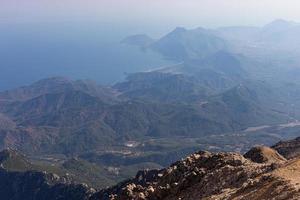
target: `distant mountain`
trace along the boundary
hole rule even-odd
[[[260,105],[260,99],[255,96],[255,92],[244,87],[237,86],[232,89],[222,88],[213,88],[211,83],[206,82],[199,77],[193,77],[183,74],[155,72],[133,74],[126,82],[118,84],[111,88],[107,88],[108,93],[102,94],[102,86],[99,91],[96,86],[91,89],[88,85],[83,88],[77,85],[81,81],[59,81],[55,80],[52,87],[53,79],[44,80],[27,87],[5,92],[1,95],[6,104],[0,107],[2,114],[2,123],[11,125],[2,125],[0,131],[0,140],[1,148],[13,147],[28,153],[42,154],[49,153],[60,153],[71,155],[110,148],[122,145],[125,149],[124,142],[132,140],[143,140],[148,137],[163,138],[172,136],[181,137],[201,137],[212,134],[220,134],[240,130],[252,126],[282,122],[286,117]],[[231,68],[223,68],[217,62],[213,64],[212,70],[233,81],[238,75],[244,73],[239,64],[233,59],[229,59]]]
[[[277,42],[281,41],[280,40],[280,37],[284,36],[286,32],[291,30],[298,26],[299,26],[299,24],[295,22],[291,21],[287,21],[282,19],[278,19],[269,23],[262,27],[237,26],[233,27],[222,27],[215,30],[214,31],[215,34],[224,39],[231,42],[236,42],[245,43],[245,42],[249,45],[254,45],[257,41],[258,40],[261,42],[270,41],[275,39],[279,39]]]
[[[254,84],[250,82],[241,79],[244,72],[237,64],[238,68],[232,73],[228,71],[231,76],[218,72],[223,75],[217,78],[213,76],[208,76],[210,71],[204,71],[200,66],[198,70],[199,74],[195,73],[193,77],[182,74],[159,72],[152,72],[136,74],[129,78],[127,82],[122,83],[115,86],[126,96],[132,98],[136,98],[144,100],[150,99],[151,101],[162,102],[177,102],[193,104],[200,110],[197,111],[210,120],[217,121],[222,124],[227,124],[236,130],[259,124],[271,124],[280,122],[284,122],[287,118],[284,113],[276,112],[276,102],[272,99],[276,96],[271,88],[261,83]],[[222,82],[221,77],[225,77]],[[266,98],[265,94],[270,94]],[[179,92],[177,89],[183,89]],[[240,80],[240,84],[236,85]],[[242,75],[238,76],[239,72]],[[221,70],[226,70],[226,68]]]
[[[128,76],[126,81],[115,85],[114,88],[121,92],[121,97],[134,98],[151,101],[162,102],[168,102],[172,103],[179,102],[187,102],[202,101],[208,97],[210,91],[204,86],[201,86],[197,80],[193,77],[182,74],[170,73],[162,73],[158,71],[153,71],[155,72],[136,73]]]
[[[291,52],[294,51],[299,51],[298,45],[300,44],[300,41],[298,36],[300,32],[300,24],[283,20],[276,20],[265,26],[262,29],[259,33],[256,38],[256,41],[262,43],[265,47],[273,45],[275,46],[270,48],[275,48],[280,49]]]
[[[167,58],[182,61],[186,59],[202,58],[206,56],[221,50],[226,50],[226,43],[223,39],[216,36],[209,31],[202,28],[198,28],[193,30],[187,30],[183,28],[176,28],[176,29],[160,39],[151,45],[151,48],[159,52]]]
[[[145,35],[137,35],[131,36],[125,39],[126,43],[136,45],[147,49],[151,49],[161,54],[166,58],[177,61],[183,61],[189,59],[201,59],[206,56],[213,54],[219,51],[227,51],[256,57],[264,55],[278,55],[289,53],[293,53],[294,56],[298,54],[300,50],[298,46],[300,42],[298,38],[300,27],[299,23],[279,19],[271,22],[262,27],[245,26],[222,27],[214,29],[208,29],[200,28],[189,30],[179,27],[157,40],[152,40]]]
[[[201,108],[201,112],[206,113],[208,118],[227,121],[226,123],[230,124],[237,129],[244,129],[247,127],[255,126],[258,124],[275,124],[281,121],[282,122],[286,121],[286,117],[282,114],[276,112],[271,109],[263,104],[260,97],[252,88],[242,84],[237,86],[218,95],[210,97],[208,101]]]
[[[300,42],[298,36],[300,32],[299,23],[278,19],[262,27],[246,26],[223,27],[214,29],[208,29],[200,28],[189,30],[179,27],[157,40],[151,41],[144,35],[138,35],[130,37],[129,38],[134,41],[148,41],[146,42],[138,42],[143,49],[154,50],[170,60],[181,62],[188,60],[201,60],[206,57],[221,51],[225,51],[234,54],[241,54],[253,59],[255,64],[251,67],[255,69],[255,65],[259,65],[255,70],[256,73],[264,72],[264,74],[258,74],[265,77],[270,75],[270,70],[274,70],[274,74],[279,70],[281,70],[277,73],[283,73],[284,69],[279,66],[296,67],[299,65],[298,55],[300,51],[299,46]],[[147,43],[147,45],[143,45],[143,43]]]
[[[244,69],[245,62],[244,57],[241,56],[227,51],[219,51],[204,57],[204,58],[200,59],[193,59],[187,60],[183,62],[183,66],[177,70],[182,70],[178,72],[187,73],[189,73],[195,75],[201,75],[200,73],[198,74],[194,74],[197,73],[197,68],[198,70],[205,69],[209,69],[221,73],[230,77],[239,76],[242,78],[246,75],[246,69]],[[174,70],[176,70],[176,65],[175,67],[174,65]],[[168,69],[170,68],[165,68]]]
[[[0,92],[0,101],[21,101],[31,99],[45,94],[52,93],[58,93],[70,90],[82,91],[92,96],[102,98],[106,100],[110,100],[113,96],[112,92],[109,88],[100,86],[94,82],[89,80],[82,80],[74,81],[64,77],[55,77],[51,78],[43,79],[29,86],[26,86],[11,90],[2,92]]]
[[[289,29],[300,25],[300,24],[292,21],[287,21],[282,19],[278,19],[273,21],[268,24],[267,24],[263,27],[262,32],[267,33],[278,33],[287,31]]]
[[[26,101],[13,103],[5,107],[4,112],[7,113],[17,121],[19,125],[36,125],[43,124],[51,125],[60,124],[66,126],[78,125],[78,120],[87,120],[93,116],[91,114],[103,111],[103,108],[108,105],[101,100],[84,92],[74,90],[70,90],[60,93],[49,93],[30,99]],[[88,117],[84,113],[84,112],[90,113]],[[81,115],[77,115],[79,111],[81,111]]]
[[[242,64],[241,58],[234,54],[224,51],[219,51],[207,57],[202,61],[201,65],[206,67],[210,67],[215,70],[218,71],[222,72],[226,75],[230,77],[233,77],[238,78],[238,77],[242,78],[246,75],[246,71],[243,67],[243,62]]]
[[[143,48],[147,47],[149,49],[156,51],[161,54],[165,57],[172,60],[181,61],[188,59],[201,58],[203,57],[221,50],[225,50],[227,47],[226,41],[219,37],[215,35],[210,31],[202,28],[199,28],[191,30],[187,30],[183,28],[179,27],[174,30],[161,38],[157,40],[153,40],[145,35],[136,35],[125,38],[122,42],[128,44],[139,46]]]
[[[249,77],[249,73],[245,70],[245,62],[242,58],[237,55],[224,51],[219,51],[215,53],[205,57],[206,58],[195,60],[188,60],[183,63],[182,66],[174,70],[182,73],[190,75],[194,77],[198,80],[201,85],[208,87],[212,92],[217,93],[222,92],[235,86],[241,83]]]
[[[11,147],[21,149],[26,152],[54,153],[60,153],[75,154],[81,152],[105,148],[114,145],[121,145],[125,140],[140,139],[147,137],[165,137],[171,135],[192,136],[207,134],[211,132],[217,132],[230,131],[228,124],[216,123],[214,119],[207,119],[205,115],[200,114],[195,107],[189,105],[171,104],[159,102],[153,102],[149,99],[142,102],[129,99],[124,100],[121,98],[114,102],[108,102],[100,96],[94,95],[88,90],[79,90],[73,87],[66,88],[60,87],[56,90],[48,89],[48,83],[42,82],[42,86],[38,87],[38,82],[25,88],[26,91],[34,91],[24,99],[22,95],[21,100],[9,100],[7,105],[0,107],[0,109],[9,120],[11,120],[15,127],[10,130],[4,128],[0,130],[2,148]],[[5,92],[5,94],[13,94],[17,90]],[[165,81],[171,87],[173,82]],[[180,85],[179,83],[174,89],[177,90]],[[157,94],[157,98],[162,98]],[[34,89],[39,88],[38,92]]]
[[[299,47],[300,41],[298,36],[300,32],[300,24],[295,22],[279,19],[271,22],[262,27],[228,27],[220,28],[214,31],[215,34],[228,42],[230,50],[236,52],[245,54],[249,56],[262,57],[259,59],[267,59],[267,56],[277,56],[282,59],[284,59],[291,56],[291,53],[294,57],[299,54]],[[295,57],[294,60],[298,59]]]
[[[120,96],[126,96],[132,98],[146,99],[154,101],[173,102],[187,102],[204,101],[207,97],[227,90],[243,82],[248,76],[248,74],[244,68],[244,64],[242,59],[236,55],[224,51],[220,51],[202,59],[188,60],[180,64],[155,70],[149,72],[137,73],[129,75],[126,81],[115,85],[114,88],[118,90],[122,95]]]
[[[193,104],[201,108],[199,111],[208,118],[218,121],[226,120],[231,125],[235,124],[236,127],[243,127],[260,123],[275,123],[288,118],[285,114],[286,108],[281,107],[279,102],[284,101],[285,97],[280,95],[277,89],[267,83],[261,81],[253,80],[248,71],[248,64],[243,57],[227,52],[221,51],[199,60],[189,60],[184,63],[164,68],[148,72],[133,74],[128,77],[127,81],[118,84],[113,87],[121,93],[121,97],[134,98],[146,101],[181,103]]]

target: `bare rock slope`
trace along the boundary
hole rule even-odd
[[[75,184],[66,179],[55,174],[26,170],[30,168],[30,163],[24,160],[13,151],[9,150],[2,152],[0,157],[2,161],[0,168],[0,199],[7,199],[15,200],[24,199],[42,199],[46,200],[54,199],[103,200],[216,200],[296,200],[300,199],[300,157],[287,160],[272,148],[259,146],[253,148],[244,155],[237,153],[213,153],[202,151],[193,154],[182,160],[176,162],[167,168],[159,170],[147,170],[138,172],[135,178],[120,183],[113,187],[97,191],[85,184]],[[25,171],[13,171],[19,168],[25,169]],[[8,167],[14,170],[7,170]]]
[[[165,169],[161,170],[140,171],[134,179],[121,183],[114,187],[98,192],[91,199],[121,199],[119,200],[132,199],[140,200],[144,199],[157,200],[161,199],[168,200],[178,199],[185,200],[203,199],[207,200],[226,199],[246,200],[257,199],[290,199],[300,199],[300,159],[286,160],[273,149],[266,147],[255,147],[248,152],[245,156],[237,153],[219,153],[199,152],[191,155],[185,159],[177,162]]]
[[[274,150],[275,149],[282,155],[286,158],[289,159],[298,157],[299,159],[300,155],[300,137],[297,138],[292,140],[286,141],[282,141],[273,146]]]

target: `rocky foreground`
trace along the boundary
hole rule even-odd
[[[145,199],[158,200],[162,199],[167,200],[179,199],[184,200],[188,200],[203,199],[207,200],[226,199],[243,199],[247,200],[256,199],[285,199],[290,200],[295,199],[300,199],[300,158],[296,156],[292,159],[288,160],[282,156],[274,149],[267,147],[255,147],[248,152],[244,156],[237,153],[213,153],[202,151],[191,155],[183,160],[177,162],[165,169],[160,170],[140,171],[134,179],[127,181],[109,189],[101,191],[93,195],[92,199],[99,199],[104,200],[112,199],[121,200],[130,199],[141,200]],[[294,151],[290,147],[287,151]]]
[[[300,199],[300,159],[299,148],[300,142],[299,138],[294,140],[277,143],[273,148],[265,147],[254,147],[244,155],[237,153],[213,153],[202,151],[195,153],[180,161],[176,162],[166,169],[142,171],[138,172],[135,178],[123,182],[113,187],[98,191],[84,184],[76,185],[62,177],[44,172],[37,172],[31,171],[17,172],[6,170],[1,163],[0,176],[0,199],[15,200],[36,200],[34,199],[45,200],[55,199],[64,200],[70,199],[85,200],[183,200],[193,200],[197,199],[210,200],[243,200],[267,200],[271,199],[280,200],[296,200]],[[285,157],[278,153],[275,149],[279,149],[280,151],[289,156]],[[9,157],[12,154],[7,151],[5,157]],[[15,159],[15,164],[20,163]]]

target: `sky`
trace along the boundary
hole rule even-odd
[[[239,24],[258,25],[265,23],[275,18],[284,18],[290,20],[300,21],[300,12],[298,12],[300,5],[300,1],[296,0],[202,0],[0,0],[0,20],[3,22],[31,22],[40,21],[44,22],[59,21],[98,21],[110,23],[138,23],[153,24],[157,23],[174,25],[175,24],[189,26],[197,26],[203,24],[204,26],[237,25]]]
[[[153,37],[157,38],[172,30],[176,27],[194,28],[198,27],[213,28],[223,26],[237,26],[241,25],[258,26],[262,26],[276,19],[284,19],[292,21],[300,22],[300,12],[298,11],[300,4],[300,0],[0,0],[0,29],[2,24],[32,24],[27,27],[35,27],[34,23],[43,24],[57,24],[72,23],[78,26],[90,24],[90,27],[97,26],[108,32],[123,33],[121,35],[145,33]]]

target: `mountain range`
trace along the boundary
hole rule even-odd
[[[2,148],[12,147],[24,150],[26,152],[76,154],[80,152],[99,150],[112,146],[119,146],[130,140],[142,140],[146,138],[163,138],[171,135],[182,137],[200,137],[210,134],[221,134],[245,129],[251,126],[257,126],[265,124],[282,123],[288,119],[286,115],[267,108],[262,103],[260,97],[254,89],[242,83],[227,90],[205,86],[201,77],[192,77],[180,74],[157,72],[149,72],[131,75],[126,82],[117,84],[112,87],[99,87],[88,81],[74,81],[63,78],[52,78],[40,81],[31,85],[13,90],[0,93],[1,104],[0,109],[2,114],[1,121]]]
[[[214,29],[206,29],[201,27],[194,29],[188,30],[182,27],[178,27],[161,38],[155,40],[146,35],[136,35],[130,36],[123,40],[124,43],[131,45],[135,45],[154,50],[160,53],[167,58],[170,59],[182,61],[186,59],[190,59],[202,57],[215,53],[221,50],[232,51],[253,56],[254,55],[265,55],[276,54],[287,55],[287,53],[291,53],[294,55],[299,54],[299,40],[298,36],[300,28],[300,24],[292,21],[288,21],[281,19],[277,19],[261,27],[245,26],[222,27]],[[142,42],[134,42],[139,40]]]

